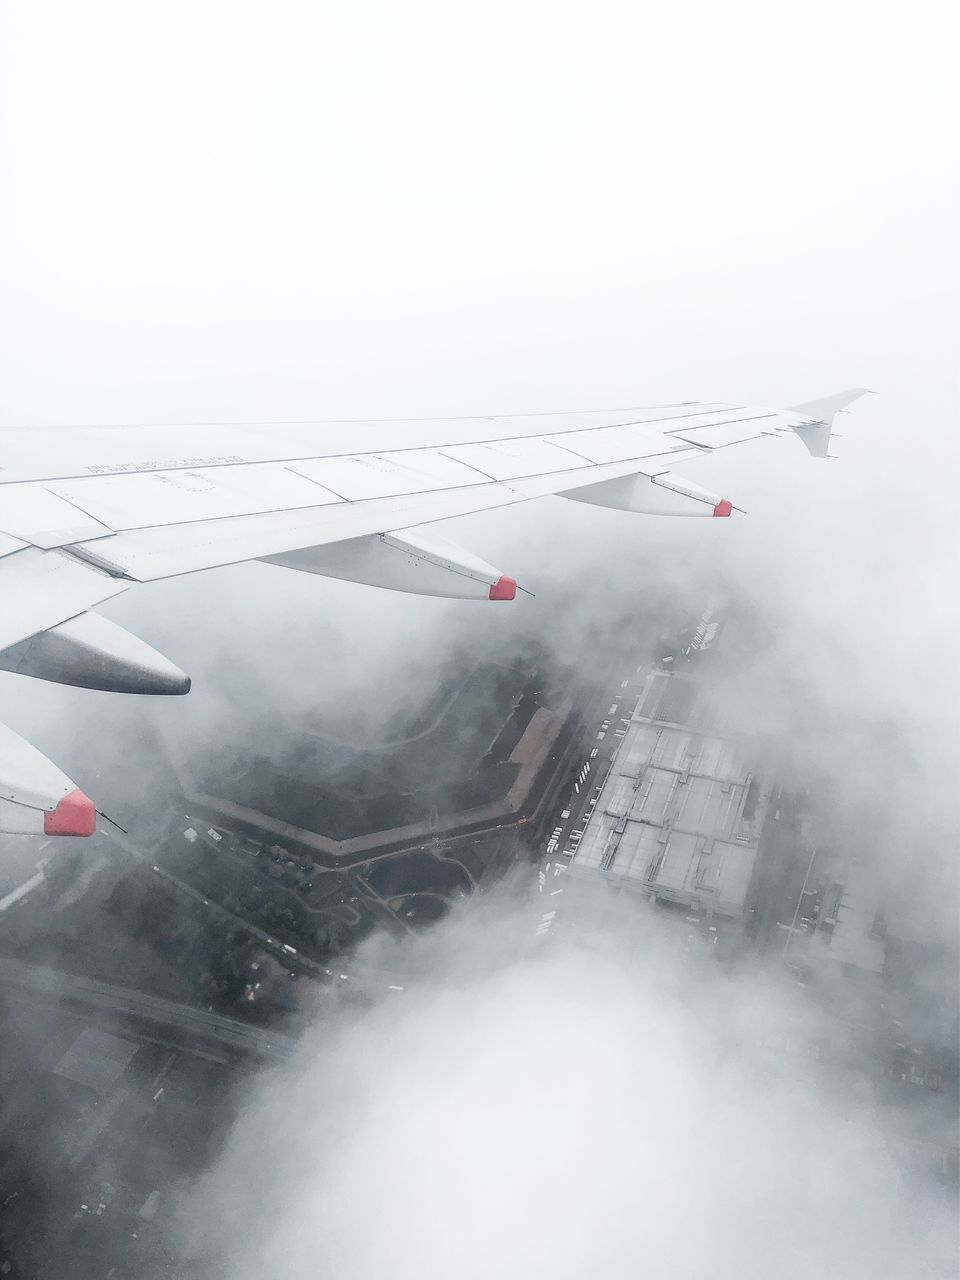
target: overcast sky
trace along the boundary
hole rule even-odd
[[[7,0],[0,11],[0,424],[171,422],[337,418],[598,408],[696,398],[784,406],[859,384],[880,392],[840,420],[839,460],[817,464],[789,440],[688,473],[748,508],[748,517],[718,522],[653,522],[561,503],[456,522],[443,529],[540,592],[481,625],[520,634],[538,606],[552,619],[583,600],[584,581],[637,590],[647,572],[686,591],[712,574],[749,591],[779,625],[766,690],[794,681],[804,701],[819,697],[836,718],[817,747],[854,773],[859,744],[895,721],[918,760],[917,821],[953,824],[956,680],[957,256],[957,9],[953,0],[684,3],[305,3],[83,3]],[[470,629],[462,607],[299,577],[284,600],[259,567],[149,589],[105,609],[181,659],[209,652],[211,666],[246,633],[249,667],[283,647],[287,671],[307,672],[322,619],[336,618],[335,656],[389,663],[391,648]],[[11,721],[83,775],[94,696],[0,677]],[[575,985],[556,1010],[559,1050],[576,1053],[578,1008],[593,997]],[[536,1016],[540,979],[496,974],[479,1007],[511,982],[518,1010]],[[379,1275],[377,1251],[348,1257],[345,1275]],[[519,1226],[503,1244],[524,1259],[537,1242]],[[664,1206],[680,1205],[683,1169],[666,1177]],[[640,1274],[632,1240],[615,1255],[625,1274]],[[886,1182],[863,1214],[880,1221],[890,1196]],[[603,1018],[623,1016],[619,970]],[[372,1159],[368,1128],[343,1159]],[[450,1118],[441,1109],[429,1134],[443,1150]],[[437,1015],[428,1000],[419,1027],[433,1035]],[[372,624],[378,638],[364,649],[350,640]],[[602,1162],[603,1148],[591,1143],[573,1156]],[[651,1019],[683,1039],[658,1003]],[[307,1240],[303,1276],[325,1237]],[[763,1160],[740,1191],[763,1185]],[[388,1053],[379,1023],[366,1042]],[[615,1075],[608,1082],[614,1100],[630,1085]],[[603,1218],[586,1214],[583,1231],[600,1232]],[[786,734],[797,706],[781,709]],[[709,1087],[695,1076],[689,1098]]]
[[[953,349],[954,220],[952,102],[955,5],[944,3],[533,4],[71,3],[8,0],[1,13],[4,422],[180,421],[593,407],[695,397],[791,404],[853,383],[929,401],[935,371]]]

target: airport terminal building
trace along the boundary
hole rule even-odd
[[[595,873],[619,886],[698,911],[739,920],[744,916],[769,799],[737,739],[725,735],[693,675],[655,668],[649,675],[569,869],[573,872]]]

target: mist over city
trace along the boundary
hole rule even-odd
[[[138,697],[0,670],[2,722],[97,806],[90,839],[0,834],[0,1270],[17,1280],[446,1277],[944,1277],[958,1274],[958,915],[956,502],[957,182],[951,161],[958,23],[948,3],[690,6],[443,4],[85,6],[14,0],[0,18],[2,221],[0,540],[14,480],[13,429],[57,475],[49,444],[94,428],[149,429],[160,446],[189,424],[256,424],[263,439],[322,439],[317,456],[403,448],[419,419],[488,419],[649,406],[769,406],[771,415],[852,388],[872,390],[836,416],[826,459],[790,428],[676,461],[675,474],[734,505],[730,519],[673,519],[548,495],[421,524],[517,583],[516,599],[450,599],[389,590],[253,559],[134,585],[93,608],[190,675],[187,697]],[[0,576],[0,620],[19,607]]]

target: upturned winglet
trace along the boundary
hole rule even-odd
[[[853,388],[816,400],[792,406],[788,411],[802,416],[807,421],[791,424],[792,429],[798,434],[812,456],[827,457],[834,415],[870,391],[865,388]]]

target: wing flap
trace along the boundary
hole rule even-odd
[[[464,489],[353,503],[343,502],[324,507],[118,532],[109,542],[109,566],[142,583],[353,538],[382,533],[518,502],[525,497],[501,485],[490,483]]]
[[[55,626],[124,591],[129,584],[106,576],[58,551],[27,547],[0,558],[0,600],[3,604],[0,614],[0,649],[4,649],[36,633]]]
[[[641,460],[684,451],[695,440],[700,447],[717,444],[716,431],[733,431],[737,440],[755,434],[754,428],[735,425],[742,420],[727,407],[678,406],[654,411],[633,411],[633,420],[582,426],[596,415],[570,415],[562,430],[545,435],[502,434],[512,429],[502,421],[480,423],[491,438],[464,444],[306,457],[236,462],[230,453],[214,466],[147,468],[45,481],[0,483],[0,530],[45,549],[108,538],[107,549],[95,547],[96,555],[111,561],[116,549],[110,534],[308,510],[345,503],[364,503],[442,492],[468,491],[491,483],[533,479],[546,481],[544,492],[556,492],[555,476],[582,468]],[[665,435],[666,428],[682,418],[685,427]],[[556,426],[549,414],[529,421]],[[464,511],[476,509],[472,499],[464,499]],[[247,448],[249,433],[240,433]],[[518,420],[524,431],[529,420]]]
[[[509,482],[478,482],[466,487],[355,502],[343,502],[317,508],[222,519],[120,532],[97,545],[97,552],[110,567],[140,582],[150,581],[371,534],[387,533],[457,516],[511,505],[528,499],[646,470],[651,460],[644,458],[603,465],[584,465],[576,469]],[[666,448],[672,464],[676,455]],[[654,469],[661,472],[666,467],[658,463]],[[686,456],[699,451],[686,449]]]
[[[5,484],[0,487],[0,530],[24,542],[46,549],[69,545],[108,535],[111,530],[71,503],[41,485],[25,484]]]

